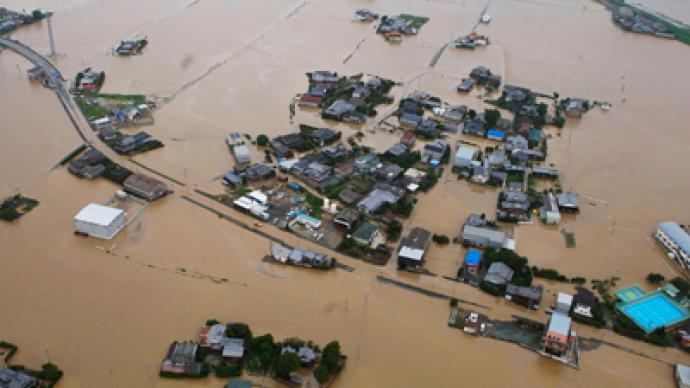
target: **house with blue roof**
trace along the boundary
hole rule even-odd
[[[482,252],[478,250],[474,249],[470,249],[467,253],[464,260],[463,264],[466,270],[470,272],[477,273],[482,257]]]
[[[491,140],[499,141],[503,141],[505,138],[505,132],[500,130],[495,129],[491,129],[487,131],[487,138]]]

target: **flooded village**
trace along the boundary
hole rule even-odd
[[[682,123],[690,119],[682,102],[690,85],[683,68],[690,54],[679,32],[675,40],[625,32],[628,16],[645,29],[637,14],[592,1],[534,2],[261,1],[257,2],[163,1],[111,3],[70,1],[6,4],[6,10],[39,9],[51,12],[52,35],[46,22],[29,23],[1,37],[0,70],[3,122],[0,241],[6,252],[0,259],[4,314],[0,314],[0,341],[22,349],[0,368],[0,378],[41,386],[57,376],[57,386],[454,386],[466,383],[483,386],[684,386],[689,378],[690,306],[688,208],[684,171],[671,167],[687,161],[688,134]],[[92,346],[105,333],[113,343],[106,353]],[[569,30],[584,35],[564,45]],[[16,367],[45,364],[42,371]],[[410,347],[428,357],[409,356]],[[101,22],[83,15],[102,15]]]

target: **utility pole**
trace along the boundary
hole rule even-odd
[[[53,35],[51,19],[52,19],[53,12],[46,12],[45,14],[47,19],[48,31],[49,35],[50,51],[48,56],[53,59],[56,55],[56,53],[54,43],[54,39]]]

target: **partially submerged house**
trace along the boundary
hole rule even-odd
[[[249,149],[246,145],[243,144],[239,145],[234,145],[232,148],[232,152],[238,166],[248,166],[251,162],[251,154]]]
[[[0,370],[0,387],[5,388],[32,388],[37,387],[38,381],[35,377],[28,374],[22,370],[17,370],[6,367],[1,369]]]
[[[559,357],[564,355],[566,353],[571,334],[571,318],[564,314],[557,312],[553,312],[547,326],[542,342],[545,352]]]
[[[401,242],[398,254],[398,269],[416,270],[421,269],[424,263],[424,257],[430,244],[432,235],[429,231],[415,226],[410,232]]]
[[[397,203],[404,195],[404,190],[389,185],[387,186],[377,185],[367,196],[358,202],[357,207],[361,213],[368,215],[372,215],[375,213],[385,205],[391,205]]]
[[[582,316],[580,317],[593,318],[594,316],[598,305],[596,297],[590,290],[583,288],[579,288],[576,294],[573,298],[572,305],[572,314]]]
[[[570,98],[565,101],[564,108],[565,115],[572,118],[580,118],[589,108],[589,101],[585,99],[577,98]]]
[[[535,287],[525,287],[508,284],[506,288],[505,298],[531,309],[538,309],[542,297],[543,289],[542,285]]]
[[[362,223],[352,235],[352,239],[357,243],[364,246],[371,246],[374,240],[379,234],[379,228],[375,225],[370,223]]]
[[[459,168],[468,168],[473,166],[477,152],[477,148],[468,146],[461,145],[457,150],[454,156],[454,167]]]
[[[556,198],[553,193],[549,191],[543,195],[543,207],[540,209],[541,217],[546,224],[551,225],[556,225],[560,223],[561,219],[559,208],[556,202]]]
[[[461,239],[463,243],[469,246],[484,248],[493,248],[497,249],[510,247],[505,232],[485,226],[474,226],[467,224],[465,224],[462,231]]]
[[[508,191],[500,193],[496,212],[498,220],[513,221],[526,221],[530,219],[530,203],[527,194],[516,191]]]
[[[339,212],[334,219],[334,223],[338,225],[342,226],[349,230],[353,228],[358,222],[360,217],[360,213],[356,209],[352,208],[346,208]]]
[[[196,361],[196,356],[198,348],[197,344],[189,342],[174,342],[170,345],[168,353],[161,366],[161,371],[171,374],[186,376],[201,376],[202,364]]]
[[[463,264],[465,271],[476,273],[478,272],[482,257],[482,252],[478,250],[474,249],[469,249],[466,254]]]
[[[579,207],[578,202],[576,196],[571,193],[561,193],[557,194],[556,198],[558,205],[559,210],[564,213],[572,213],[576,214],[579,213]]]
[[[123,183],[125,191],[145,199],[149,201],[153,201],[168,194],[169,192],[168,188],[163,182],[140,173],[136,173],[129,176]]]
[[[432,142],[424,146],[423,154],[423,158],[429,162],[433,161],[440,162],[447,151],[449,146],[447,141],[443,139],[437,139]]]
[[[483,280],[483,281],[501,289],[507,286],[512,279],[514,272],[512,269],[502,262],[493,262],[490,266]]]

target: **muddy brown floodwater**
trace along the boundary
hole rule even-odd
[[[103,202],[117,187],[103,180],[88,183],[52,166],[80,143],[53,92],[26,81],[27,61],[9,51],[0,53],[0,193],[4,196],[17,191],[42,202],[17,224],[0,223],[0,338],[21,346],[14,362],[37,366],[49,359],[65,370],[64,387],[117,387],[220,386],[220,380],[173,381],[157,378],[159,364],[171,340],[193,338],[206,318],[248,322],[256,333],[271,332],[278,338],[297,335],[321,343],[338,338],[350,361],[335,387],[538,386],[673,387],[671,363],[690,362],[688,355],[632,341],[613,334],[578,326],[579,334],[603,339],[648,354],[653,360],[606,347],[584,353],[580,372],[508,344],[470,337],[447,327],[448,303],[377,282],[379,274],[490,306],[486,313],[497,319],[519,314],[546,321],[543,311],[531,312],[441,277],[454,275],[464,252],[459,246],[431,247],[427,266],[440,277],[397,274],[392,262],[383,269],[341,257],[357,270],[318,273],[261,262],[269,242],[181,199],[196,187],[221,191],[217,178],[233,163],[223,140],[228,131],[275,135],[294,129],[298,123],[322,124],[316,113],[298,110],[291,124],[288,102],[306,87],[305,71],[331,69],[346,74],[376,74],[405,83],[393,91],[396,96],[422,88],[452,103],[484,108],[481,98],[456,95],[454,85],[474,67],[484,63],[508,82],[547,92],[613,102],[611,112],[593,110],[580,120],[572,121],[549,144],[549,161],[562,171],[564,187],[586,197],[581,216],[565,219],[562,227],[576,232],[577,248],[565,249],[560,231],[537,224],[517,227],[517,250],[537,265],[557,268],[570,276],[593,278],[621,277],[621,283],[639,282],[652,270],[671,277],[675,272],[649,238],[657,223],[668,218],[687,222],[690,212],[689,154],[690,49],[681,43],[626,33],[617,28],[601,5],[586,0],[556,1],[495,0],[489,9],[493,22],[478,29],[491,37],[492,46],[474,51],[447,50],[432,70],[427,65],[439,47],[472,27],[484,1],[184,0],[67,0],[1,2],[7,8],[55,10],[53,21],[58,57],[55,62],[67,77],[88,65],[108,73],[103,92],[142,93],[170,101],[155,112],[156,124],[145,129],[167,146],[135,159],[188,184],[173,187],[177,193],[154,204],[112,242],[80,238],[72,234],[72,217],[88,202]],[[422,195],[407,226],[416,225],[453,236],[470,212],[492,213],[497,193],[469,186],[447,175],[432,192]],[[350,23],[351,12],[363,6],[383,14],[412,13],[431,17],[418,35],[391,46],[373,32],[373,25]],[[142,56],[114,58],[109,51],[122,39],[146,35],[150,42]],[[47,53],[47,27],[41,23],[15,31],[12,37]],[[396,141],[390,134],[368,134],[363,141],[382,147]],[[543,306],[553,303],[553,293],[563,285],[549,284]],[[266,230],[293,244],[299,241],[266,225]],[[227,213],[232,211],[210,202],[210,206]],[[352,127],[336,125],[348,135]]]

